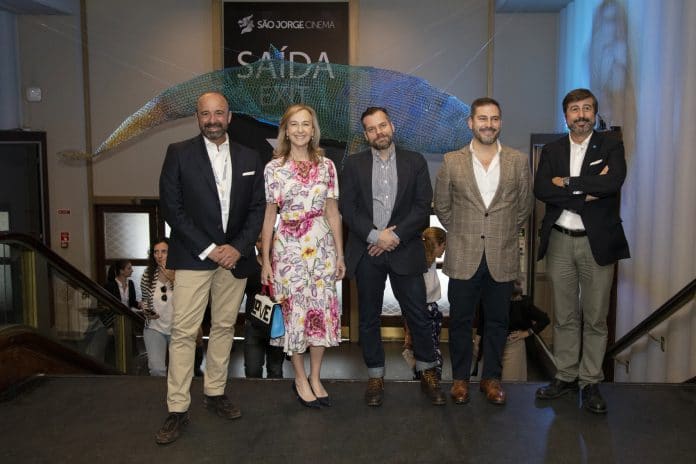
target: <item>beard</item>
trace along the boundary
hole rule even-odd
[[[220,123],[210,123],[201,127],[201,131],[205,137],[211,140],[216,140],[224,136],[226,131],[227,127],[225,127]]]
[[[491,128],[483,128],[473,131],[474,137],[481,143],[485,145],[490,145],[494,144],[497,140],[500,132],[495,129]],[[488,133],[483,133],[484,130],[489,131]]]
[[[385,135],[375,139],[369,142],[370,146],[378,150],[382,150],[386,149],[391,145],[393,140],[391,135]]]
[[[581,118],[583,117],[575,119],[571,124],[567,125],[569,129],[573,134],[581,136],[591,133],[593,129],[593,125],[591,120],[587,118]],[[579,125],[579,123],[587,123],[583,126]]]

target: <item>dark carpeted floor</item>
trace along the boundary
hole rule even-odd
[[[167,446],[155,445],[154,434],[166,416],[165,397],[166,383],[164,378],[124,377],[53,377],[9,402],[0,403],[0,463],[22,463],[189,463],[444,463],[448,462],[495,463],[615,463],[695,463],[696,447],[696,385],[606,384],[602,388],[611,410],[607,416],[596,416],[579,409],[577,394],[549,402],[535,401],[534,393],[539,384],[507,384],[508,404],[502,407],[490,405],[476,389],[468,405],[431,406],[415,381],[387,381],[384,406],[370,409],[363,404],[364,382],[330,380],[325,383],[335,406],[314,411],[300,406],[291,392],[291,380],[260,380],[230,379],[227,389],[230,399],[242,408],[243,418],[228,422],[202,408],[202,379],[194,379],[192,387],[191,423],[179,441]]]

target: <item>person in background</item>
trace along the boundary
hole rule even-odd
[[[531,297],[523,295],[519,280],[516,280],[510,305],[509,330],[506,344],[504,349],[502,363],[502,381],[527,381],[527,369],[526,340],[532,335],[541,333],[550,322],[548,315],[534,306]]]
[[[340,344],[340,312],[336,284],[345,275],[341,218],[338,209],[338,181],[335,166],[319,146],[320,130],[315,110],[305,105],[297,104],[289,107],[281,118],[274,158],[265,166],[266,209],[262,231],[262,283],[273,286],[272,296],[282,304],[286,334],[273,342],[282,343],[285,352],[290,356],[295,376],[292,387],[298,400],[302,405],[312,408],[331,405],[330,398],[320,379],[321,367],[325,349]],[[305,372],[304,355],[308,350],[310,357],[310,375]],[[279,223],[274,237],[273,230],[278,215]]]
[[[269,345],[270,337],[251,322],[248,316],[255,303],[255,295],[261,292],[262,288],[261,280],[262,258],[262,240],[260,235],[256,242],[257,254],[256,259],[250,261],[252,267],[247,278],[247,284],[245,289],[246,299],[245,313],[247,317],[245,324],[244,357],[245,376],[249,378],[262,378],[265,363],[267,378],[283,378],[283,363],[285,355],[282,347]]]
[[[134,311],[140,310],[141,305],[137,300],[134,283],[129,279],[133,272],[132,263],[128,260],[122,259],[114,262],[109,268],[107,272],[107,279],[103,287],[127,307]],[[91,356],[103,362],[105,360],[106,350],[110,335],[113,331],[115,313],[111,309],[106,309],[97,313],[97,317],[94,317],[90,322],[90,327],[86,335],[86,353]]]
[[[442,326],[443,316],[437,304],[441,297],[441,288],[437,268],[436,259],[443,256],[446,245],[446,231],[438,227],[427,227],[422,235],[428,269],[423,275],[426,288],[427,314],[431,324],[431,337],[439,365],[435,368],[439,379],[442,379],[442,368],[443,360],[440,348],[440,337]],[[404,319],[405,342],[403,355],[407,362],[414,369],[414,379],[419,379],[420,375],[415,369],[415,359],[413,355],[412,340],[406,320]]]
[[[166,376],[167,372],[166,358],[171,334],[171,324],[173,312],[173,289],[176,271],[167,269],[166,265],[169,242],[167,238],[156,239],[151,246],[148,265],[141,280],[142,308],[146,321],[143,333],[143,337],[147,353],[149,372],[151,376]]]

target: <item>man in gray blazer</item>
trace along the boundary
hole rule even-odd
[[[229,358],[234,335],[234,326],[246,284],[243,262],[247,258],[254,258],[254,243],[260,231],[265,205],[263,194],[263,166],[257,152],[229,140],[227,130],[231,117],[227,100],[222,94],[211,92],[200,96],[197,103],[196,116],[201,133],[197,137],[169,145],[160,178],[160,204],[163,217],[172,228],[167,266],[176,270],[173,299],[174,307],[169,355],[167,403],[169,414],[163,426],[156,434],[157,444],[166,444],[175,441],[189,420],[190,388],[193,373],[196,338],[209,298],[211,302],[211,326],[206,358],[204,382],[204,406],[225,419],[235,419],[241,416],[239,408],[232,404],[225,395]]]
[[[456,405],[469,402],[468,382],[470,377],[472,356],[472,322],[477,304],[481,303],[484,326],[483,348],[484,366],[480,388],[486,395],[488,401],[494,404],[505,404],[505,393],[500,383],[502,368],[502,356],[508,332],[509,307],[514,281],[519,276],[520,266],[518,235],[531,210],[530,180],[528,158],[525,154],[500,144],[501,112],[499,103],[490,98],[479,98],[472,103],[468,124],[474,135],[470,145],[446,155],[436,180],[434,207],[437,216],[448,232],[447,245],[443,271],[450,277],[448,290],[450,305],[450,347],[454,381],[450,393]]]

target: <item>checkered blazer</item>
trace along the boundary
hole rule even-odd
[[[479,267],[484,251],[491,276],[498,282],[512,281],[519,277],[520,265],[518,233],[531,211],[532,203],[528,157],[524,154],[509,147],[502,146],[500,157],[500,178],[498,187],[488,209],[486,209],[475,178],[471,151],[468,146],[446,154],[437,176],[434,195],[434,211],[448,232],[447,245],[443,271],[452,279],[470,279]]]

